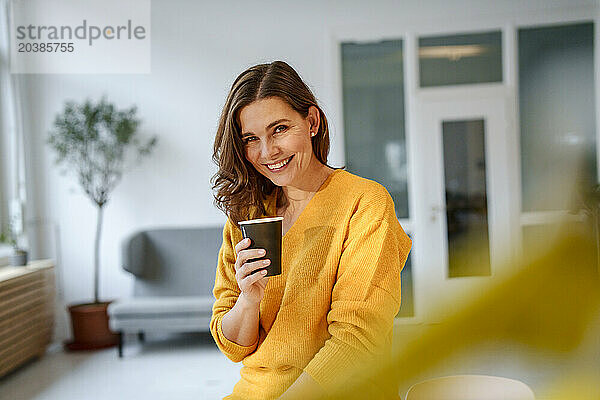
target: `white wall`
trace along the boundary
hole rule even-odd
[[[220,110],[233,79],[242,71],[253,64],[281,59],[293,65],[313,90],[330,119],[333,138],[330,164],[337,166],[344,162],[339,140],[341,133],[335,122],[341,120],[334,85],[327,79],[331,76],[330,51],[331,32],[339,28],[346,32],[374,25],[433,23],[450,19],[470,20],[479,15],[516,15],[526,10],[592,4],[596,2],[567,0],[530,1],[525,6],[518,0],[498,2],[490,0],[441,1],[343,1],[304,0],[283,5],[278,1],[243,1],[235,2],[169,1],[152,1],[152,73],[148,75],[23,75],[24,109],[28,174],[28,205],[27,218],[32,229],[32,257],[56,259],[60,298],[56,342],[70,336],[63,305],[90,300],[93,294],[93,242],[96,224],[95,207],[82,193],[73,175],[60,176],[45,141],[55,115],[61,110],[66,100],[98,99],[104,93],[121,108],[137,104],[142,120],[142,134],[159,135],[159,144],[154,154],[139,167],[127,174],[114,192],[105,210],[101,251],[100,293],[103,300],[129,297],[132,280],[120,267],[120,243],[124,236],[139,229],[159,226],[220,225],[226,218],[213,206],[209,180],[216,170],[211,160],[212,144]]]

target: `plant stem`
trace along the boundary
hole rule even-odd
[[[94,302],[99,304],[99,250],[101,231],[102,225],[103,209],[103,205],[99,205],[98,207],[97,226],[95,242],[95,251],[94,274]]]

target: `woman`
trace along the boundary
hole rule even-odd
[[[213,157],[220,169],[213,179],[216,205],[229,216],[223,232],[223,243],[219,253],[214,292],[215,300],[211,322],[211,332],[220,350],[234,362],[242,361],[241,378],[228,399],[275,399],[314,398],[334,392],[352,382],[352,374],[366,361],[377,355],[390,354],[393,320],[400,307],[400,274],[411,247],[411,241],[398,222],[391,197],[384,187],[373,181],[328,166],[329,136],[327,121],[314,96],[295,71],[287,63],[276,61],[251,67],[238,76],[233,84],[224,106],[215,140]],[[266,267],[261,261],[247,261],[265,255],[258,249],[247,249],[250,243],[242,239],[238,221],[266,216],[283,216],[282,275],[268,277],[252,271]],[[399,398],[379,393],[370,399]]]

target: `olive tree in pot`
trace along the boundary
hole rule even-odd
[[[117,344],[118,336],[109,330],[108,325],[107,307],[110,302],[101,302],[99,298],[99,269],[100,259],[99,248],[101,235],[103,212],[112,191],[119,182],[123,173],[128,167],[138,163],[153,151],[158,139],[153,137],[142,143],[138,133],[139,120],[136,115],[137,111],[136,106],[123,110],[119,110],[104,97],[96,103],[86,99],[82,104],[66,102],[63,112],[57,115],[47,142],[56,153],[56,165],[63,165],[76,174],[79,183],[84,192],[97,207],[97,222],[94,253],[94,303],[76,304],[68,307],[71,317],[74,339],[66,344],[67,348],[73,350],[103,348]]]

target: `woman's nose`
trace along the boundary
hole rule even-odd
[[[280,151],[279,147],[274,144],[272,140],[268,139],[262,142],[261,151],[261,157],[263,160],[270,161],[274,160],[276,157],[280,152]]]

